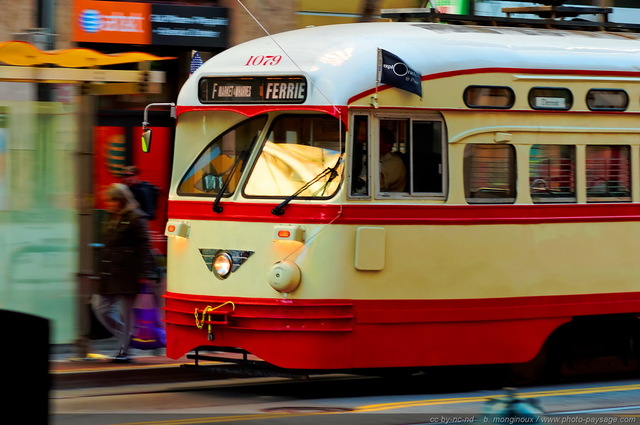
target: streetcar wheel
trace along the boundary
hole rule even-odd
[[[505,365],[506,373],[506,377],[510,384],[515,385],[531,385],[540,381],[547,374],[549,367],[549,352],[548,343],[545,343],[535,357],[530,361],[522,363],[513,363]]]

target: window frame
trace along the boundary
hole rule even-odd
[[[622,89],[602,88],[590,88],[585,97],[585,102],[590,111],[626,111],[629,106],[630,99],[629,95],[626,90]],[[614,92],[624,94],[626,101],[624,106],[618,107],[593,107],[589,99],[592,94],[597,93],[601,93],[603,92]]]
[[[476,85],[467,86],[463,92],[463,101],[468,108],[477,109],[510,109],[514,106],[516,99],[515,92],[511,87],[507,86]],[[504,90],[505,90],[508,98],[509,102],[502,106],[490,105],[474,104],[470,103],[469,95],[470,91],[476,89]]]
[[[591,144],[585,146],[585,181],[586,203],[623,203],[632,202],[632,198],[633,194],[632,189],[633,182],[632,173],[632,149],[630,145],[595,145]],[[626,151],[626,171],[628,186],[626,194],[622,196],[613,196],[615,195],[603,196],[597,195],[597,192],[590,192],[590,186],[595,180],[590,178],[590,174],[592,174],[593,166],[590,170],[590,161],[594,161],[590,157],[590,151],[597,149],[601,150],[604,148],[618,148],[619,153],[623,147]],[[605,184],[605,189],[604,193],[610,193],[610,184],[613,180],[608,180],[601,176]],[[613,172],[620,173],[622,166]],[[618,186],[622,180],[617,180]],[[605,164],[606,168],[610,164]],[[610,170],[605,170],[606,174]]]
[[[562,87],[547,87],[539,86],[530,88],[528,95],[528,102],[530,107],[535,110],[552,110],[565,111],[571,109],[574,101],[573,94],[570,89]],[[550,98],[554,96],[537,96],[533,93],[538,90],[543,91],[543,90],[563,92],[569,95],[568,97],[556,96],[559,98],[564,98],[569,104],[565,107],[557,107],[551,106],[547,107],[543,106],[537,106],[532,100],[537,99],[544,97]]]
[[[447,198],[449,188],[448,173],[448,144],[446,123],[443,116],[438,113],[421,113],[415,114],[386,112],[371,112],[354,110],[350,114],[350,127],[348,144],[349,158],[348,170],[345,175],[348,181],[347,190],[347,198],[353,200],[384,199],[422,199],[443,200]],[[404,121],[405,129],[399,140],[396,140],[396,145],[403,146],[401,151],[405,156],[405,164],[407,176],[407,191],[391,192],[381,192],[380,187],[380,149],[380,136],[379,132],[380,124],[386,121]],[[416,149],[414,148],[417,123],[438,123],[439,128],[437,136],[439,140],[430,139],[432,148],[437,142],[439,151],[438,178],[436,185],[441,187],[439,192],[420,192],[415,190],[418,173],[414,171],[414,161],[421,161],[415,155]],[[354,185],[358,177],[354,175],[361,164],[354,165],[354,157],[357,150],[356,144],[357,130],[353,127],[356,123],[356,117],[367,117],[367,141],[368,145],[365,157],[367,162],[364,166],[367,170],[366,175],[367,193],[354,193]],[[422,181],[431,181],[427,175]]]
[[[471,143],[464,146],[463,163],[463,186],[465,199],[467,203],[471,205],[486,204],[515,204],[518,197],[518,188],[517,184],[518,176],[518,159],[517,152],[514,146],[510,144],[480,143]],[[468,150],[481,148],[494,149],[496,150],[503,149],[508,149],[509,151],[506,173],[507,173],[507,194],[512,194],[512,196],[497,197],[485,196],[470,196],[471,193],[486,193],[481,192],[482,188],[475,192],[472,191],[471,183],[475,181],[471,179],[473,170],[471,169],[475,164],[467,162],[472,159],[480,157],[477,152],[471,152],[467,153]],[[488,187],[487,190],[491,190],[500,191],[499,187],[494,188]],[[490,167],[493,164],[489,163]]]
[[[533,204],[577,203],[577,149],[575,145],[552,144],[532,144],[529,151],[528,164],[529,192]],[[564,166],[562,160],[568,158],[562,155],[552,158],[554,162],[548,165],[549,171],[547,180],[543,180],[543,185],[539,187],[538,183],[539,177],[538,173],[531,172],[534,165],[534,150],[537,146],[542,150],[550,148],[566,148],[569,150],[568,155],[570,161],[569,178],[571,193],[570,195],[559,194],[559,196],[553,196],[553,181],[558,179],[558,174],[553,173],[552,169],[559,170],[562,174]],[[542,195],[542,193],[535,194],[535,189],[544,190],[549,196]],[[551,179],[551,182],[546,181]]]
[[[243,197],[250,199],[285,199],[290,196],[294,195],[295,191],[287,194],[273,195],[247,193],[247,187],[250,183],[266,144],[267,140],[272,133],[274,128],[280,119],[291,117],[323,117],[335,119],[338,124],[339,138],[338,142],[340,151],[335,151],[340,153],[342,158],[344,158],[345,146],[345,140],[346,131],[341,119],[332,115],[320,112],[296,111],[286,111],[271,117],[265,128],[266,128],[264,135],[260,141],[261,144],[258,149],[254,148],[255,156],[250,164],[251,168],[246,174],[241,192]],[[294,199],[307,200],[327,200],[333,198],[340,192],[345,176],[345,171],[344,166],[339,164],[342,161],[337,161],[338,168],[342,168],[336,180],[337,184],[334,191],[330,194],[325,196],[316,196],[296,195]]]
[[[269,118],[267,114],[260,114],[255,116],[247,118],[225,129],[214,137],[195,157],[180,179],[176,188],[177,195],[182,196],[208,197],[213,198],[217,197],[219,192],[207,192],[199,193],[182,191],[181,187],[185,182],[193,167],[199,162],[206,152],[212,148],[216,142],[223,140],[225,136],[251,121],[264,120],[262,124],[262,130],[263,132],[269,122]],[[248,153],[241,170],[236,170],[235,172],[238,178],[237,184],[233,191],[224,193],[222,197],[227,198],[233,195],[236,191],[240,189],[243,169],[249,164],[251,155],[255,149],[257,141],[262,137],[262,131],[247,145]],[[220,179],[221,188],[225,183],[225,179]],[[223,148],[221,146],[221,155],[222,155]]]

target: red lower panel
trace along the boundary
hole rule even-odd
[[[268,362],[284,368],[307,369],[338,369],[505,363],[524,362],[534,357],[544,342],[553,331],[576,315],[630,313],[638,310],[640,293],[471,300],[294,300],[208,297],[170,293],[166,294],[167,356],[177,358],[200,346],[234,347],[243,349]],[[214,341],[207,339],[210,332]]]

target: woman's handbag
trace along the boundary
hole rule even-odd
[[[159,305],[151,283],[141,284],[141,291],[137,296],[133,306],[134,318],[134,327],[130,346],[137,349],[148,350],[165,347],[166,343],[166,333],[161,318]]]

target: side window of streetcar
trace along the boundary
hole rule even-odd
[[[412,143],[410,193],[416,193],[436,195],[442,195],[444,188],[444,177],[445,165],[444,161],[443,124],[441,121],[414,121],[412,125]]]
[[[385,119],[380,121],[379,132],[379,188],[380,192],[387,193],[408,192],[407,186],[409,171],[409,138],[410,136],[408,127],[409,119]]]
[[[567,110],[571,109],[573,102],[573,97],[571,91],[565,88],[534,87],[529,92],[528,100],[531,108],[538,110]]]
[[[612,202],[619,201],[623,202],[631,200],[631,185],[630,146],[586,146],[586,174],[587,202]]]
[[[470,108],[506,109],[507,109],[512,107],[515,101],[515,95],[513,91],[510,87],[490,86],[469,86],[464,90],[463,98],[466,105]]]
[[[587,95],[587,105],[590,110],[601,110],[622,111],[627,109],[629,101],[628,94],[623,90],[617,89],[590,89]]]
[[[470,144],[465,147],[464,160],[464,183],[466,200],[470,203],[514,203],[516,196],[516,159],[514,146],[509,145]]]
[[[443,121],[436,119],[380,119],[379,132],[379,180],[378,188],[381,197],[387,197],[401,192],[403,197],[414,196],[442,198],[444,192],[446,168],[445,159],[444,125]]]
[[[534,203],[576,202],[575,189],[575,146],[549,145],[532,145],[529,161],[529,183],[531,196]]]
[[[350,195],[356,197],[369,197],[369,192],[368,172],[369,170],[368,158],[369,152],[368,144],[369,140],[369,121],[368,116],[364,115],[354,115],[351,133],[352,137],[352,144],[350,186]]]

